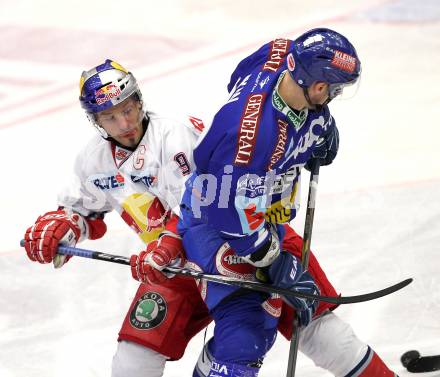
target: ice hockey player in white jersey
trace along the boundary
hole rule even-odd
[[[200,120],[190,117],[180,122],[145,111],[143,107],[142,96],[134,76],[119,64],[107,59],[103,64],[82,73],[80,85],[80,101],[89,119],[99,132],[78,155],[75,164],[75,184],[59,195],[58,208],[38,217],[34,225],[27,230],[25,236],[25,249],[30,260],[42,263],[53,263],[58,269],[69,259],[56,253],[58,244],[73,246],[84,239],[99,239],[107,231],[103,216],[114,209],[148,246],[146,250],[131,258],[133,277],[142,282],[128,311],[119,334],[119,342],[112,366],[112,377],[162,376],[166,360],[177,360],[182,356],[189,340],[211,321],[207,310],[194,281],[177,277],[169,279],[151,265],[159,269],[168,264],[181,265],[184,261],[180,239],[175,229],[183,185],[187,177],[192,171],[192,149],[203,126]],[[138,263],[140,257],[149,263]]]

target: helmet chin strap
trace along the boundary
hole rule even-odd
[[[311,109],[312,110],[318,112],[322,111],[323,107],[327,105],[331,100],[331,99],[329,96],[327,99],[323,104],[313,104],[308,93],[308,88],[304,88],[303,86],[303,93],[306,100]]]
[[[318,111],[318,112],[322,110],[322,105],[312,103],[308,92],[308,88],[304,88],[303,86],[303,93],[306,100],[310,108],[314,111]]]
[[[95,128],[97,129],[100,134],[104,139],[108,139],[109,137],[109,136],[105,129],[98,124],[96,123],[94,123]]]

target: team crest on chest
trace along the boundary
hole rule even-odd
[[[131,156],[132,152],[126,149],[116,145],[112,145],[112,151],[115,163],[118,168],[120,168],[123,163]]]

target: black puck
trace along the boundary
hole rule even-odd
[[[421,356],[419,352],[415,350],[411,350],[406,352],[401,356],[401,361],[402,365],[406,368],[412,361],[417,360]]]

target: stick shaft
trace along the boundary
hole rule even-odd
[[[307,299],[311,299],[331,303],[337,305],[359,303],[374,300],[393,293],[405,287],[411,283],[413,279],[406,279],[398,283],[380,290],[358,295],[350,296],[329,296],[315,295],[279,287],[251,280],[247,280],[221,275],[212,275],[186,268],[179,268],[168,266],[165,270],[166,272],[189,277],[196,279],[202,279],[217,283],[231,285],[252,290],[260,291],[264,293],[298,297]],[[66,246],[59,246],[58,250],[58,254],[75,256],[108,262],[130,265],[130,259],[123,256],[110,254],[89,250]],[[24,246],[24,240],[21,240],[21,246]]]
[[[319,176],[319,170],[320,166],[319,161],[316,160],[314,165],[310,174],[308,201],[305,219],[302,253],[302,264],[305,270],[308,268],[312,232],[313,226],[315,207],[316,196]],[[286,377],[294,377],[295,375],[298,351],[299,343],[300,330],[298,318],[296,315],[293,322],[292,335],[290,345],[287,372]]]

